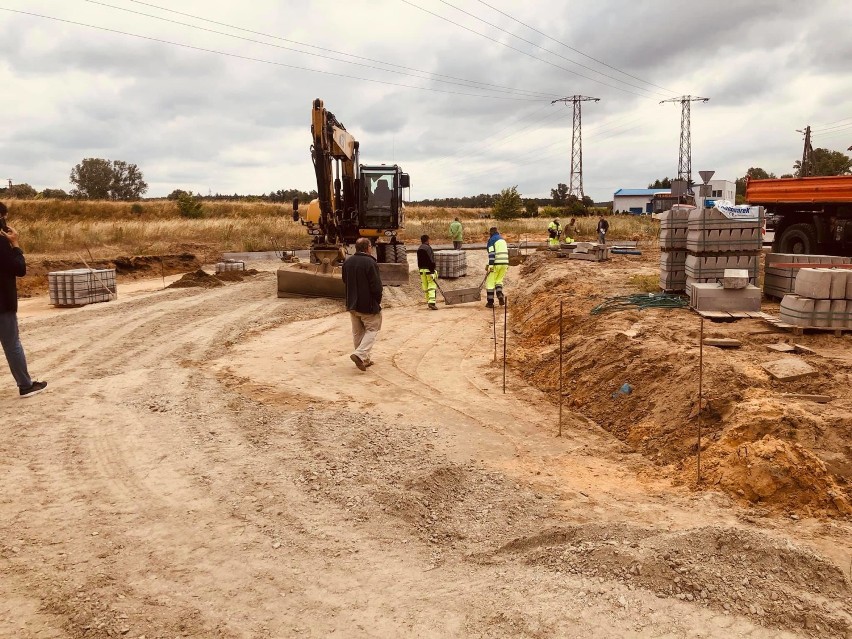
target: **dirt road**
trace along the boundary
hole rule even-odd
[[[376,365],[363,374],[349,361],[349,320],[336,301],[275,299],[274,275],[270,272],[217,289],[140,290],[113,303],[48,314],[22,308],[22,332],[33,372],[50,380],[49,392],[22,402],[7,390],[0,431],[0,636],[7,637],[530,637],[852,637],[850,583],[839,563],[850,543],[848,522],[800,520],[794,528],[754,516],[718,493],[696,493],[654,479],[645,460],[579,413],[567,415],[565,438],[555,438],[555,404],[510,372],[505,396],[500,369],[492,364],[491,314],[476,304],[427,312],[413,289],[388,290],[384,329],[374,352]]]

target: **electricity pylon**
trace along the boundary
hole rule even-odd
[[[707,102],[709,98],[688,95],[660,101],[660,104],[667,102],[680,102],[682,106],[681,127],[679,160],[678,173],[678,179],[685,180],[685,183],[689,189],[692,183],[691,144],[690,119],[690,105],[692,101],[701,102]]]
[[[554,100],[553,99],[552,104],[558,102],[573,102],[573,120],[572,143],[571,164],[569,184],[569,195],[574,195],[579,199],[584,198],[583,183],[583,176],[581,117],[581,103],[584,101],[600,101],[599,98],[577,95]]]

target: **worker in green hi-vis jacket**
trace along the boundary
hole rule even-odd
[[[462,247],[463,237],[463,227],[457,216],[449,226],[449,233],[452,239],[454,249],[459,251]]]

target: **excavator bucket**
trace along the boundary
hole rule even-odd
[[[345,291],[340,268],[335,266],[332,270],[327,266],[305,263],[295,263],[279,268],[277,274],[278,297],[320,297],[341,299],[345,298]],[[383,285],[388,286],[402,286],[409,283],[409,271],[407,263],[379,263],[378,266]]]
[[[386,286],[402,286],[408,284],[409,280],[409,267],[406,261],[405,263],[379,263],[378,266],[383,285]]]
[[[277,281],[278,297],[320,297],[340,299],[345,298],[345,290],[340,269],[336,268],[330,272],[323,272],[320,265],[304,263],[296,263],[279,268],[277,274]]]

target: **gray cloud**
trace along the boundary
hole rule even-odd
[[[363,162],[399,162],[412,173],[417,197],[493,192],[515,183],[526,195],[546,195],[557,182],[567,182],[571,117],[547,98],[526,102],[416,90],[226,57],[0,11],[0,80],[19,100],[2,106],[9,126],[0,132],[0,170],[22,182],[66,188],[69,169],[84,157],[98,156],[138,163],[152,186],[150,195],[163,195],[175,188],[249,193],[287,187],[312,188],[314,180],[308,151],[311,100],[319,96],[361,142]],[[693,106],[693,165],[708,166],[730,180],[756,164],[777,173],[788,171],[800,148],[795,128],[850,116],[847,96],[852,92],[850,14],[840,3],[815,3],[805,12],[793,1],[686,3],[681,1],[581,3],[547,0],[524,4],[494,0],[498,7],[562,41],[631,74],[666,88],[711,97],[711,103]],[[431,0],[415,0],[421,5],[551,62],[599,80],[595,82],[508,49],[392,0],[342,4],[334,0],[261,0],[236,6],[193,0],[177,0],[168,7],[239,26],[431,72],[560,96],[578,94],[600,97],[602,102],[584,107],[584,162],[586,189],[595,199],[608,199],[615,188],[640,186],[677,171],[679,105],[658,105],[658,100],[676,95],[604,67],[475,3],[464,8],[569,58],[619,79],[615,81],[521,43]],[[487,93],[479,88],[453,85],[329,61],[167,24],[85,3],[61,4],[45,0],[6,0],[9,6],[277,63],[457,93]]]

